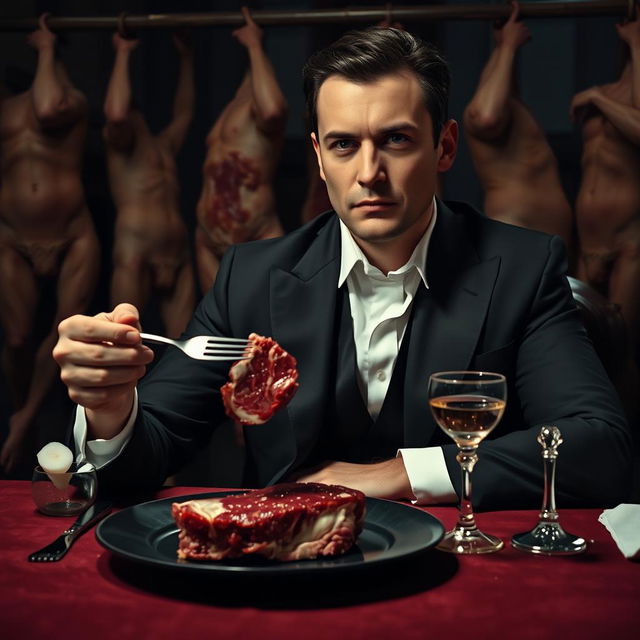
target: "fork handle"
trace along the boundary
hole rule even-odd
[[[152,334],[144,333],[140,333],[141,339],[149,342],[158,343],[162,343],[171,345],[175,345],[175,341],[171,339],[165,337]]]
[[[112,505],[111,500],[98,499],[76,520],[72,526],[63,533],[63,535],[69,535],[73,539],[77,537],[105,516],[111,511]]]

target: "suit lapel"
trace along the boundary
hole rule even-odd
[[[270,301],[273,338],[298,359],[299,389],[287,407],[291,432],[288,439],[295,444],[295,451],[290,451],[288,465],[272,481],[277,482],[297,459],[304,459],[314,447],[325,416],[325,399],[336,390],[328,383],[336,373],[331,370],[335,336],[335,311],[340,260],[340,240],[336,216],[323,227],[314,242],[297,265],[290,272],[275,267],[270,274]]]
[[[498,256],[481,262],[471,239],[463,215],[455,214],[438,200],[438,216],[429,248],[426,271],[429,289],[422,288],[414,302],[405,383],[405,447],[424,447],[434,436],[435,424],[428,409],[427,390],[429,375],[435,371],[465,369],[470,365],[484,321],[497,275],[500,262]]]
[[[405,447],[427,446],[437,428],[428,410],[427,387],[429,375],[439,370],[468,368],[481,332],[500,264],[499,257],[480,260],[463,215],[454,213],[439,201],[438,217],[429,248],[427,271],[430,290],[421,289],[414,302],[408,348],[404,395],[405,406],[404,423]],[[299,389],[286,409],[289,419],[283,430],[271,436],[286,440],[279,444],[286,449],[279,472],[271,479],[271,484],[280,481],[295,462],[303,459],[313,450],[326,415],[324,399],[334,392],[332,357],[336,336],[335,317],[337,286],[340,263],[340,235],[336,216],[321,231],[301,260],[290,272],[275,267],[270,274],[270,300],[273,337],[298,359]]]

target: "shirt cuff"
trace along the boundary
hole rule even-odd
[[[131,413],[122,430],[111,439],[97,439],[87,441],[87,424],[85,411],[82,406],[77,405],[73,432],[77,463],[89,462],[97,469],[104,467],[119,455],[130,439],[138,410],[138,396],[137,389],[134,393],[134,401]]]
[[[450,479],[442,449],[438,447],[399,449],[396,455],[402,457],[415,499],[411,503],[418,504],[426,504],[449,503],[457,502],[458,498]]]

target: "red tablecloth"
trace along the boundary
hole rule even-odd
[[[81,537],[62,562],[47,564],[27,563],[26,556],[58,535],[71,520],[40,515],[32,507],[29,481],[0,481],[0,537],[3,559],[0,575],[0,637],[4,639],[147,639],[240,638],[244,640],[273,638],[399,640],[465,637],[476,639],[637,639],[640,627],[640,564],[624,559],[606,529],[596,521],[600,510],[561,510],[561,521],[565,529],[589,539],[588,553],[572,557],[540,557],[515,551],[508,543],[503,551],[485,556],[457,557],[431,549],[417,559],[378,571],[290,580],[276,579],[228,581],[148,568],[115,557],[97,543],[93,530]],[[508,541],[513,533],[531,529],[537,520],[535,511],[482,513],[477,518],[480,527]],[[454,508],[428,508],[449,529],[457,518]],[[182,495],[213,490],[182,487],[162,490],[157,497]]]

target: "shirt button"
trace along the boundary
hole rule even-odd
[[[378,370],[376,374],[376,378],[381,382],[385,381],[387,377],[387,376],[384,370],[380,369],[382,370]]]

